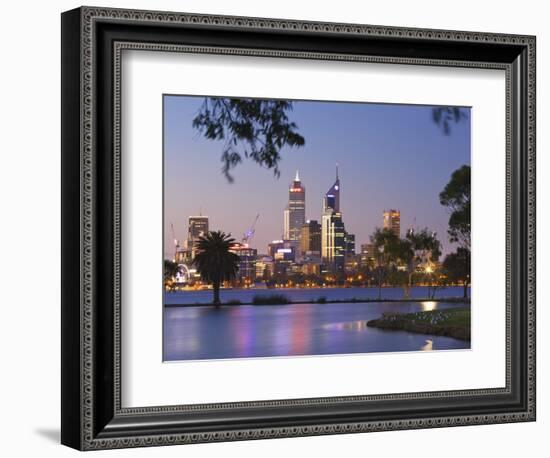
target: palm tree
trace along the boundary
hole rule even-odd
[[[220,297],[219,293],[221,284],[224,281],[235,279],[237,273],[240,259],[239,256],[231,251],[235,244],[235,240],[230,235],[220,231],[212,231],[200,237],[197,243],[197,253],[193,261],[203,281],[211,283],[213,287],[213,304],[218,308],[220,304]]]

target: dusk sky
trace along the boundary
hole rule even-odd
[[[288,202],[288,188],[297,170],[306,189],[306,219],[321,219],[323,194],[334,184],[335,164],[339,164],[341,187],[341,208],[346,230],[356,235],[357,253],[376,227],[382,227],[382,210],[393,208],[401,210],[401,235],[413,225],[419,229],[426,227],[437,232],[445,254],[452,250],[447,237],[448,211],[440,205],[438,197],[454,170],[465,164],[470,164],[470,117],[452,126],[450,135],[444,135],[442,129],[432,121],[432,106],[329,102],[296,101],[289,118],[298,124],[298,131],[305,139],[305,146],[298,148],[286,148],[281,151],[280,178],[275,178],[272,172],[247,159],[233,170],[234,182],[230,184],[222,173],[221,154],[224,142],[207,140],[192,127],[192,121],[200,107],[203,97],[187,96],[165,96],[164,107],[165,202],[164,213],[165,258],[172,259],[173,249],[170,222],[174,225],[177,239],[186,239],[188,216],[202,214],[210,217],[210,229],[228,231],[239,241],[258,213],[260,217],[251,244],[260,253],[266,253],[269,241],[282,238],[283,226],[283,212]]]

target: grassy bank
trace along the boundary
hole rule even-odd
[[[411,332],[445,336],[467,341],[470,341],[470,334],[471,312],[469,307],[458,307],[440,310],[425,311],[405,314],[395,313],[384,313],[381,318],[368,321],[367,326],[390,330],[403,330]]]

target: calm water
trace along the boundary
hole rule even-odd
[[[292,301],[315,301],[320,297],[325,297],[329,300],[338,299],[350,299],[354,298],[361,299],[378,299],[378,288],[326,288],[294,289],[250,289],[246,290],[236,289],[221,290],[221,301],[226,302],[237,299],[244,303],[251,303],[254,295],[261,295],[282,294],[286,296]],[[212,291],[183,291],[164,294],[164,304],[185,304],[212,303]],[[462,297],[463,293],[462,287],[450,287],[443,289],[437,290],[435,300],[454,297]],[[403,299],[403,288],[382,288],[382,299]],[[414,287],[411,291],[411,298],[428,298],[428,287]]]
[[[410,312],[454,307],[458,305],[443,301],[393,303],[389,302],[322,304],[297,304],[270,306],[225,306],[217,310],[211,306],[188,307],[167,307],[164,311],[164,359],[168,361],[254,357],[315,355],[455,349],[470,348],[470,343],[450,338],[410,333],[405,331],[386,331],[365,326],[368,320],[379,317],[384,312]],[[165,295],[168,303],[182,303],[173,296],[193,294],[192,302],[210,302],[211,291],[187,293],[171,293]],[[306,300],[313,290],[284,290],[285,294],[293,300]],[[334,291],[341,299],[347,290],[335,290],[323,289],[321,294],[330,298],[330,291]],[[230,300],[228,295],[237,291],[224,291],[227,295],[221,300]],[[397,297],[403,297],[400,289]],[[367,297],[362,294],[354,297]]]

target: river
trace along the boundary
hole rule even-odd
[[[219,309],[209,306],[185,307],[164,307],[164,361],[240,358],[253,357],[319,355],[384,352],[454,350],[470,348],[470,343],[452,338],[411,333],[404,331],[388,331],[365,326],[367,321],[379,317],[384,312],[411,312],[456,307],[458,304],[439,299],[434,301],[347,303],[325,304],[309,303],[267,306],[240,305],[236,306],[224,306]],[[222,292],[222,301],[239,298],[244,303],[255,294],[283,293],[293,301],[305,301],[324,296],[329,300],[333,298],[343,299],[377,297],[378,290],[361,288],[327,289],[319,291],[306,289],[259,291],[226,290]],[[166,304],[205,303],[211,301],[212,291],[165,293]],[[402,289],[383,288],[383,298],[394,299],[402,298]],[[426,297],[425,291],[414,288],[412,292],[413,297]],[[461,288],[457,288],[448,297],[460,296]]]
[[[368,288],[354,287],[352,288],[295,288],[273,289],[222,289],[220,293],[222,303],[234,300],[239,300],[243,303],[251,303],[254,295],[261,295],[282,294],[293,302],[314,301],[323,296],[329,301],[337,299],[378,299],[378,288]],[[185,291],[164,293],[164,304],[169,305],[179,304],[180,305],[189,304],[208,303],[212,302],[212,291],[204,290],[200,291]],[[443,300],[447,298],[463,297],[463,287],[449,287],[436,290],[435,300]],[[403,288],[386,287],[381,290],[381,299],[403,299]],[[427,287],[412,287],[411,292],[411,298],[425,298],[429,296]]]

